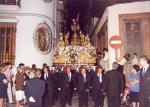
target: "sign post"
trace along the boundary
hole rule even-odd
[[[109,40],[109,44],[114,50],[115,48],[115,56],[116,60],[118,56],[117,52],[118,54],[117,49],[118,49],[122,47],[123,45],[123,40],[121,36],[119,36],[115,35],[117,36],[112,36]]]

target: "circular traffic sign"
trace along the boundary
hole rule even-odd
[[[121,48],[123,45],[123,40],[121,36],[113,36],[109,39],[109,43],[112,48],[117,49]]]

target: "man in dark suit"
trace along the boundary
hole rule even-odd
[[[51,98],[50,97],[52,97],[51,95],[52,95],[52,91],[53,91],[52,88],[49,88],[49,89],[51,89],[51,91],[48,90],[48,86],[49,84],[48,83],[49,82],[48,79],[50,75],[50,80],[52,76],[51,74],[53,74],[50,72],[49,66],[47,66],[46,65],[42,68],[42,75],[41,75],[41,79],[45,81],[45,91],[44,91],[44,94],[42,98],[42,100],[43,102],[42,102],[42,107],[48,107],[48,106],[51,106],[53,101],[50,101]],[[51,87],[54,86],[51,84],[52,82],[50,82]],[[49,95],[51,96],[49,97]],[[50,94],[49,93],[50,92]],[[53,99],[53,98],[52,98]],[[50,104],[50,105],[49,105]]]
[[[49,75],[47,79],[47,83],[48,87],[47,86],[48,94],[47,92],[48,96],[46,100],[48,101],[48,106],[46,107],[51,107],[55,104],[54,93],[55,95],[54,90],[54,86],[56,85],[53,85],[57,83],[55,82],[53,73],[50,71],[49,70]]]
[[[25,88],[25,94],[27,98],[29,101],[29,107],[42,107],[42,97],[44,93],[45,87],[45,82],[44,81],[40,79],[42,72],[42,70],[41,69],[37,69],[35,73],[35,78],[31,79],[32,80],[27,81]]]
[[[61,68],[59,67],[52,71],[53,73],[53,81],[55,81],[54,85],[53,83],[54,89],[54,94],[53,92],[54,96],[54,104],[56,100],[57,101],[58,101],[59,95],[59,90],[58,89],[61,83],[61,79],[60,81],[61,77],[60,73],[61,75],[60,71],[61,73]]]
[[[105,76],[104,87],[104,92],[106,92],[106,94],[108,102],[108,107],[120,107],[121,102],[120,97],[122,93],[123,95],[124,89],[124,81],[123,74],[121,73],[117,70],[118,68],[118,64],[119,63],[115,62],[113,64],[113,69],[107,72]]]
[[[103,89],[104,77],[104,72],[102,67],[101,66],[97,66],[93,75],[92,84],[92,90],[94,105],[94,107],[103,107],[104,97]]]
[[[147,56],[141,56],[139,62],[141,69],[142,67],[140,74],[140,94],[139,99],[140,103],[140,107],[150,107],[150,65],[148,64],[148,60]]]
[[[71,107],[72,103],[72,100],[74,88],[74,78],[73,73],[71,73],[70,67],[66,66],[68,67],[64,67],[63,70],[63,72],[61,76],[62,80],[61,78],[60,91],[60,103],[61,107],[66,107],[66,104],[69,104]]]
[[[89,73],[86,72],[86,68],[85,67],[81,67],[79,71],[79,73],[77,77],[77,83],[74,84],[76,84],[75,87],[77,88],[78,92],[79,107],[88,107],[88,94],[91,84],[91,75],[90,77]]]

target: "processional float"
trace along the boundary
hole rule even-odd
[[[80,27],[78,23],[77,23],[75,19],[74,18],[73,23],[71,26],[71,30],[72,29],[74,33],[70,41],[70,38],[69,40],[70,35],[69,33],[63,34],[65,35],[60,35],[59,40],[58,38],[58,43],[56,47],[55,54],[53,57],[53,64],[58,65],[89,65],[94,65],[96,62],[96,48],[90,43],[90,39],[88,35],[89,34],[85,34],[80,31],[80,33],[76,33],[79,31]]]

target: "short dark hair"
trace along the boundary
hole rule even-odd
[[[108,48],[103,48],[103,51],[107,51],[108,53]]]
[[[99,71],[97,70],[102,69],[102,73],[104,73],[104,68],[103,70],[102,66],[96,66],[95,71],[97,74],[98,72]]]
[[[32,67],[30,68],[36,69],[36,64],[32,64]]]
[[[1,63],[3,64],[0,64],[0,73],[5,66],[6,66],[5,63]]]
[[[24,63],[20,63],[19,66],[19,67],[24,66]]]
[[[117,69],[119,66],[120,65],[116,62],[113,62],[112,67],[113,65],[113,69]]]
[[[150,59],[148,59],[148,64],[150,64]]]
[[[124,58],[128,61],[129,61],[130,55],[129,53],[125,53]]]
[[[147,56],[145,55],[143,55],[139,58],[143,60],[144,60],[148,63],[149,60]]]
[[[134,66],[133,64],[133,68],[138,72],[140,69],[140,67],[139,66],[135,64]]]
[[[5,64],[6,66],[11,65],[13,65],[9,62],[6,62]]]
[[[134,53],[132,54],[137,56],[137,53]]]
[[[47,66],[47,64],[45,63],[43,63],[43,67]]]

